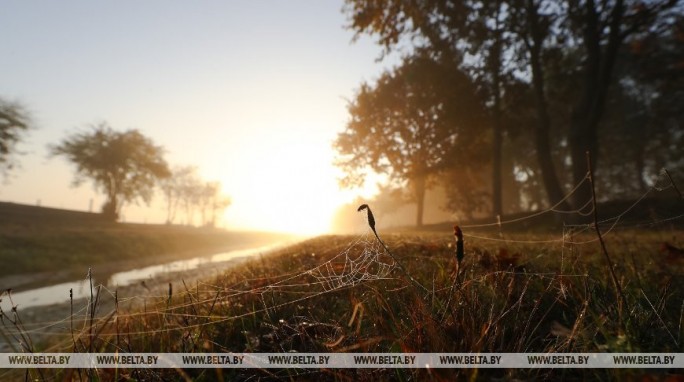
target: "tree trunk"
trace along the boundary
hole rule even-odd
[[[102,207],[102,213],[106,220],[114,222],[118,220],[119,215],[117,206],[118,202],[115,194],[109,196]]]
[[[166,224],[172,224],[174,219],[173,212],[173,201],[171,192],[167,192],[169,193],[166,193],[167,201],[167,215]]]
[[[544,185],[549,203],[552,206],[560,203],[559,208],[568,210],[569,206],[566,201],[560,202],[564,197],[564,193],[561,187],[558,179],[553,161],[553,157],[551,153],[550,130],[550,121],[542,119],[538,123],[535,133],[535,143],[538,160],[542,177],[542,181]]]
[[[502,174],[501,170],[502,162],[502,144],[503,134],[501,120],[501,53],[502,35],[499,24],[499,20],[500,2],[497,2],[497,7],[495,33],[495,43],[492,49],[490,60],[490,69],[493,74],[493,99],[494,97],[493,134],[492,185],[492,215],[501,217],[503,215],[502,200]]]
[[[538,121],[535,132],[535,146],[543,182],[550,205],[554,205],[560,202],[564,198],[564,193],[560,185],[555,169],[551,152],[551,143],[550,138],[551,120],[549,115],[547,101],[546,103],[544,72],[541,63],[541,49],[546,31],[541,30],[539,23],[537,6],[532,1],[528,1],[529,25],[529,36],[526,42],[530,55],[530,61],[532,72],[532,78],[535,97],[537,116]],[[567,202],[562,202],[559,207],[565,209],[569,208]]]
[[[586,21],[584,28],[584,46],[587,57],[585,65],[583,89],[581,97],[573,113],[569,141],[571,153],[573,180],[577,185],[587,177],[586,152],[590,154],[593,170],[597,169],[598,157],[598,128],[605,109],[605,104],[618,51],[624,37],[621,33],[622,17],[624,13],[624,6],[623,1],[617,0],[611,11],[611,20],[607,45],[602,49],[601,41],[600,18],[594,0],[590,0],[585,3],[583,16]],[[573,198],[573,203],[576,208],[583,206],[586,202],[592,198],[591,187],[589,183],[578,189]]]
[[[417,207],[416,224],[417,227],[422,227],[423,223],[424,205],[426,189],[426,181],[425,176],[420,176],[415,179],[414,183],[414,187]]]
[[[499,115],[496,115],[493,127],[494,132],[493,143],[493,170],[492,177],[493,175],[492,184],[492,211],[495,216],[503,216],[502,199],[502,174],[501,170],[502,162],[502,130]],[[500,114],[499,110],[495,110],[495,114]]]

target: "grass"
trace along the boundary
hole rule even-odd
[[[506,241],[476,239],[464,228],[466,252],[461,271],[456,272],[454,231],[379,233],[410,276],[427,289],[427,293],[415,286],[396,266],[391,273],[344,286],[333,282],[319,283],[316,274],[345,274],[345,258],[360,259],[366,246],[379,247],[368,234],[368,245],[356,244],[357,236],[322,236],[253,260],[210,280],[192,285],[176,282],[171,293],[145,297],[143,306],[100,313],[94,338],[88,335],[86,318],[82,315],[71,318],[80,330],[64,332],[49,344],[37,345],[35,351],[84,351],[90,348],[102,352],[391,352],[684,352],[684,300],[683,259],[668,257],[659,251],[662,241],[682,248],[682,231],[674,228],[658,231],[632,230],[614,232],[606,238],[627,305],[620,308],[595,236],[580,233],[572,238],[582,244],[532,242],[560,239],[553,235],[528,233],[505,236]],[[514,379],[531,380],[557,378],[576,380],[646,379],[663,381],[673,371],[622,369],[446,369],[232,370],[112,370],[88,371],[93,379],[110,380],[117,378],[136,380],[285,380],[295,377],[308,380],[390,380]],[[380,271],[377,263],[364,263],[362,271],[375,275]],[[322,273],[308,271],[329,263]],[[30,377],[41,379],[37,371],[30,371]],[[385,254],[377,259],[390,262]],[[475,236],[493,236],[485,232]]]
[[[266,244],[285,237],[277,234],[231,232],[217,229],[164,225],[115,223],[102,220],[99,214],[44,208],[0,202],[0,263],[11,265],[0,267],[0,277],[5,276],[59,270],[77,270],[80,277],[87,268],[113,263],[130,262],[138,264],[151,264],[163,258],[170,259],[194,256],[203,252],[212,252]]]

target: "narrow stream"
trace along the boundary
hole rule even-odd
[[[209,256],[201,256],[185,260],[181,260],[114,273],[103,284],[109,288],[113,288],[125,286],[148,279],[160,274],[193,270],[205,265],[223,263],[268,252],[285,245],[283,242],[270,245],[246,249],[229,251]],[[11,300],[4,295],[0,304],[3,310],[7,311],[11,309],[12,303],[23,308],[42,306],[66,302],[70,300],[69,289],[73,290],[74,299],[89,297],[90,293],[90,280],[85,279],[56,284],[11,294]],[[100,281],[93,279],[93,285],[98,285]]]

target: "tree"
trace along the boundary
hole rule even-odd
[[[167,215],[166,220],[166,224],[173,224],[176,218],[178,209],[181,199],[181,186],[184,175],[192,171],[193,167],[183,167],[175,166],[171,171],[171,176],[164,178],[160,181],[160,188],[166,201],[166,209]]]
[[[31,122],[27,112],[22,105],[4,100],[0,97],[0,173],[6,176],[16,165],[16,161],[13,156],[16,152],[16,146],[21,140],[23,135],[29,128]]]
[[[202,226],[215,226],[217,217],[221,213],[231,204],[231,200],[221,192],[221,182],[203,182],[198,174],[198,168],[194,166],[176,166],[172,171],[172,176],[162,180],[160,186],[166,199],[167,219],[167,224],[172,224],[177,216],[178,208],[182,205],[185,216],[185,224],[192,225],[194,222],[195,210],[199,209]]]
[[[192,224],[193,208],[196,201],[197,190],[200,186],[200,181],[197,167],[193,166],[175,166],[171,172],[171,176],[164,179],[160,182],[160,187],[166,200],[167,208],[167,224],[172,224],[175,220],[179,206],[182,204],[186,219],[186,224]]]
[[[684,111],[681,106],[684,102],[684,52],[681,48],[684,40],[684,16],[665,31],[654,31],[631,38],[620,53],[615,72],[618,85],[611,89],[605,117],[607,122],[599,135],[599,143],[615,149],[602,154],[601,160],[603,165],[597,175],[601,194],[616,197],[638,197],[648,190],[651,177],[665,167],[671,171],[681,168],[684,163],[682,124],[684,120]]]
[[[567,35],[578,42],[578,51],[581,52],[582,60],[576,71],[582,76],[579,98],[575,98],[570,122],[569,139],[571,158],[573,165],[573,181],[577,184],[585,178],[587,173],[585,157],[586,151],[592,156],[592,163],[595,167],[599,157],[599,131],[602,126],[602,119],[606,111],[606,105],[611,87],[615,85],[615,70],[617,58],[627,39],[633,36],[660,29],[670,24],[670,12],[673,8],[675,13],[682,13],[681,7],[675,7],[678,1],[666,0],[645,2],[618,0],[596,3],[592,0],[568,0],[567,5]],[[587,185],[576,194],[575,206],[579,207],[591,197],[590,187]]]
[[[398,46],[405,47],[404,41],[409,40],[420,50],[428,51],[433,55],[453,62],[453,70],[467,72],[482,100],[487,106],[487,127],[491,128],[491,211],[493,215],[503,215],[502,193],[503,149],[506,121],[510,114],[517,115],[519,110],[507,110],[502,100],[507,94],[507,84],[516,82],[515,68],[505,64],[510,61],[508,48],[512,35],[506,30],[507,6],[504,1],[431,1],[419,2],[391,0],[384,1],[348,0],[346,10],[350,17],[350,27],[358,33],[376,34],[380,37],[379,42],[387,53]],[[450,200],[450,205],[461,205],[464,195],[472,192],[451,186],[446,189],[459,191]],[[462,183],[459,178],[453,177],[456,184]],[[453,173],[457,174],[463,169],[454,169]]]
[[[596,2],[592,0],[507,0],[487,1],[465,0],[431,0],[418,2],[397,0],[347,0],[346,12],[350,15],[350,27],[357,32],[376,35],[380,44],[388,51],[402,47],[409,41],[418,49],[460,60],[460,67],[468,73],[476,84],[492,89],[493,98],[506,92],[510,81],[502,81],[508,74],[519,82],[527,83],[536,102],[535,147],[540,172],[550,203],[554,204],[563,198],[562,181],[556,172],[553,152],[560,142],[567,141],[572,168],[573,181],[578,184],[586,175],[585,150],[590,152],[596,165],[599,149],[598,134],[604,114],[609,88],[615,84],[614,72],[616,59],[626,40],[631,36],[665,29],[675,19],[672,14],[681,15],[682,7],[674,0],[635,1],[611,0]],[[548,74],[559,64],[563,65],[564,77],[575,78],[573,94],[553,92],[553,78]],[[560,105],[571,111],[568,120],[560,120],[551,110]],[[588,188],[584,188],[576,201],[584,204]],[[552,131],[566,127],[565,134],[552,136]],[[497,102],[490,98],[490,106]]]
[[[184,168],[177,179],[178,185],[178,194],[184,210],[186,225],[194,225],[195,215],[195,211],[199,204],[202,184],[202,181],[198,173],[198,168],[194,166]]]
[[[212,182],[205,182],[202,187],[200,194],[199,204],[202,220],[202,225],[205,226],[215,227],[217,218],[231,203],[231,199],[222,193],[221,188],[221,183],[216,181]]]
[[[357,185],[363,181],[364,171],[369,168],[378,173],[387,174],[393,182],[408,185],[413,192],[413,201],[417,203],[416,225],[422,226],[425,193],[432,183],[436,174],[457,163],[466,163],[468,154],[477,149],[478,129],[480,123],[479,102],[470,82],[464,74],[450,70],[450,67],[424,56],[406,58],[401,66],[390,72],[385,72],[373,87],[364,83],[349,106],[351,118],[345,131],[339,134],[334,146],[341,156],[337,163],[347,174],[346,185]]]
[[[104,122],[84,132],[76,133],[66,138],[58,145],[49,147],[53,156],[63,156],[77,166],[73,185],[80,185],[87,179],[93,180],[96,188],[104,192],[107,199],[102,208],[102,212],[109,220],[117,220],[124,204],[140,199],[149,204],[156,182],[171,175],[163,156],[163,149],[135,129],[122,132],[115,131]]]

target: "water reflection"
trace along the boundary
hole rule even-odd
[[[177,261],[169,263],[130,270],[130,271],[119,272],[110,276],[106,285],[117,287],[129,285],[133,282],[137,280],[152,278],[156,275],[164,273],[183,271],[191,270],[197,268],[202,264],[207,262],[205,258],[192,258],[194,259]]]
[[[11,302],[7,294],[3,294],[0,305],[5,312],[10,311],[12,302],[20,308],[25,308],[53,304],[53,303],[69,301],[69,289],[73,290],[74,299],[89,297],[90,293],[89,280],[84,280],[68,282],[11,294]],[[93,281],[94,285],[97,285],[94,279]]]

